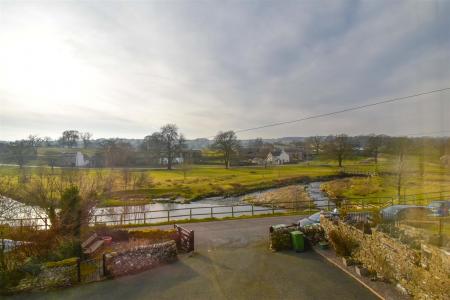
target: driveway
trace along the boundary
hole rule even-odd
[[[190,224],[185,227],[195,230],[196,252],[193,256],[182,255],[178,262],[135,275],[105,281],[47,293],[20,295],[16,299],[118,299],[122,300],[129,299],[332,299],[379,299],[370,292],[340,270],[329,264],[313,252],[297,253],[289,251],[273,253],[267,249],[268,227],[273,224],[294,222],[300,217],[291,216]]]

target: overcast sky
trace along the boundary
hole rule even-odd
[[[450,86],[450,1],[136,1],[29,1],[0,1],[0,140],[24,138],[30,133],[57,138],[65,128],[92,132],[95,137],[121,137],[140,138],[156,130],[165,123],[176,123],[188,138],[208,137],[220,130],[239,129],[329,112],[376,101]],[[450,91],[408,101],[325,118],[241,134],[240,138],[321,135],[340,133],[357,134],[372,133],[405,134],[450,130]]]

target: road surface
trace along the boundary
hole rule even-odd
[[[297,253],[289,251],[273,253],[268,250],[268,227],[274,224],[295,222],[300,217],[286,216],[265,218],[189,224],[184,226],[195,230],[196,252],[193,256],[182,255],[178,262],[135,275],[105,281],[47,293],[40,293],[16,296],[17,299],[117,299],[122,300],[131,299],[263,299],[378,299],[373,294],[340,270],[329,264],[314,252]]]

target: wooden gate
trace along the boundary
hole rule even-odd
[[[178,235],[178,248],[182,250],[187,252],[191,252],[194,251],[194,232],[193,230],[189,230],[175,224],[174,227],[177,231]]]

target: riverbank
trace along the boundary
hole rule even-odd
[[[321,182],[345,178],[351,176],[333,170],[328,173],[330,174],[322,175],[315,174],[309,175],[290,176],[285,178],[276,179],[268,178],[251,181],[242,176],[243,183],[220,183],[220,181],[213,178],[209,178],[210,183],[202,183],[209,188],[202,190],[197,190],[195,185],[193,187],[188,183],[178,185],[174,182],[174,187],[165,190],[164,194],[162,188],[158,186],[143,190],[127,191],[121,191],[115,192],[108,196],[106,196],[99,202],[99,207],[108,207],[123,206],[142,205],[156,203],[187,203],[196,202],[204,199],[216,197],[237,197],[257,192],[261,192],[293,185],[305,185],[312,182],[321,181]],[[147,197],[147,200],[143,200],[135,201],[139,197]],[[194,193],[193,190],[196,190],[195,197],[185,197]],[[233,179],[238,180],[239,176]]]
[[[195,166],[187,172],[180,170],[148,170],[118,169],[65,169],[35,168],[0,167],[0,185],[6,185],[0,190],[9,191],[18,190],[34,181],[53,179],[57,182],[64,180],[74,182],[82,182],[87,186],[95,185],[96,191],[99,196],[99,206],[108,207],[112,206],[139,205],[151,203],[157,199],[183,199],[187,202],[195,201],[210,197],[220,196],[224,197],[231,196],[237,196],[249,193],[287,185],[327,180],[338,177],[340,173],[339,167],[327,165],[318,165],[297,164],[293,165],[272,166],[267,168],[261,167],[247,167],[226,169],[215,167]],[[14,199],[22,200],[15,195],[6,195]],[[140,182],[136,179],[145,179]]]

